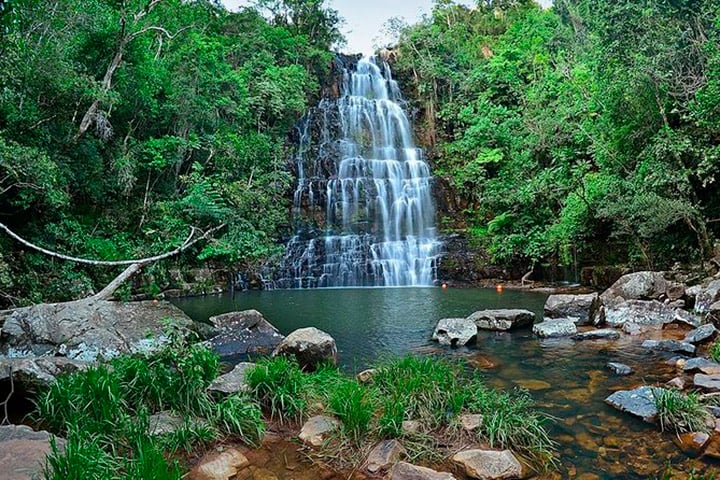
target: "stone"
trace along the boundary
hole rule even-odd
[[[235,477],[239,471],[250,465],[248,459],[238,450],[234,448],[230,448],[218,453],[211,453],[203,457],[198,464],[189,473],[187,478],[190,480],[229,480]]]
[[[388,480],[456,480],[456,477],[449,473],[436,471],[429,468],[418,466],[405,462],[399,462],[393,467],[385,478]]]
[[[544,317],[547,319],[570,318],[574,318],[578,325],[596,325],[600,324],[602,319],[600,305],[600,299],[597,293],[579,295],[559,294],[551,295],[548,297],[544,306]]]
[[[694,343],[701,343],[705,341],[713,339],[717,335],[717,331],[716,327],[712,324],[707,324],[701,326],[687,334],[684,339],[685,342]]]
[[[658,387],[643,386],[632,390],[624,390],[616,391],[605,399],[606,403],[619,410],[641,418],[648,422],[653,422],[657,414],[654,399],[654,393],[661,391],[662,389]]]
[[[674,377],[674,378],[668,381],[665,385],[669,388],[671,388],[679,390],[684,390],[685,386],[685,380],[681,377]]]
[[[698,313],[706,313],[710,311],[710,307],[716,302],[720,301],[720,280],[714,280],[696,294],[695,309]]]
[[[692,344],[685,342],[674,340],[646,340],[642,343],[642,347],[652,350],[680,353],[694,354],[696,347]]]
[[[245,379],[247,371],[254,367],[256,363],[244,362],[240,362],[234,367],[232,371],[218,377],[209,385],[207,390],[211,392],[217,392],[226,395],[250,391],[250,387]]]
[[[372,450],[367,457],[365,464],[365,469],[372,474],[387,470],[393,465],[403,458],[407,457],[407,452],[403,446],[398,441],[393,439],[380,441]]]
[[[0,381],[9,379],[11,375],[14,382],[28,392],[37,392],[42,389],[55,382],[57,376],[64,374],[72,373],[79,370],[83,370],[94,364],[89,362],[74,360],[63,357],[30,357],[28,358],[0,358]]]
[[[479,414],[462,414],[458,417],[461,427],[467,431],[471,432],[479,429],[483,424],[483,415]]]
[[[633,323],[625,323],[622,327],[622,331],[627,334],[632,336],[636,336],[642,334],[644,329],[640,325]]]
[[[535,315],[532,311],[517,309],[496,309],[492,310],[486,310],[476,311],[467,318],[476,324],[478,330],[505,331],[531,325],[535,319]]]
[[[668,288],[668,283],[661,272],[641,271],[623,275],[600,296],[603,304],[607,307],[628,300],[657,300],[664,296]]]
[[[633,300],[635,299],[613,304],[615,305],[605,307],[605,322],[612,327],[621,327],[626,323],[632,323],[640,325],[652,326],[659,328],[668,323],[672,322],[676,316],[675,310],[656,300]]]
[[[406,420],[402,422],[402,428],[403,434],[408,435],[413,435],[419,433],[422,429],[422,423],[417,420]]]
[[[632,373],[632,369],[628,366],[624,364],[616,362],[609,362],[605,365],[616,374],[619,375],[628,375]]]
[[[678,323],[687,325],[693,328],[698,328],[703,324],[701,317],[687,311],[678,308],[674,310],[675,314],[674,317],[671,321],[671,323]],[[669,309],[671,304],[668,304]]]
[[[673,436],[673,442],[686,454],[691,457],[696,457],[700,455],[710,439],[710,435],[704,432],[689,432],[687,433],[681,433]]]
[[[565,337],[575,335],[577,332],[577,327],[573,319],[552,319],[550,320],[546,320],[540,323],[533,325],[533,333],[539,337],[544,338],[550,338]]]
[[[337,350],[335,340],[328,334],[314,327],[308,327],[295,330],[287,336],[273,352],[273,356],[283,355],[294,356],[302,368],[309,370],[313,370],[322,363],[337,364]]]
[[[1,425],[0,430],[0,463],[2,467],[0,471],[0,479],[15,480],[34,480],[43,478],[43,468],[47,455],[51,453],[50,434],[45,431],[35,431],[28,426],[20,425]],[[64,440],[56,437],[56,444],[61,452],[64,447]]]
[[[340,422],[334,418],[318,415],[309,418],[302,427],[298,437],[304,444],[314,447],[321,447],[327,439],[328,434],[335,430],[340,426]]]
[[[360,372],[356,376],[357,381],[363,384],[367,384],[372,382],[377,371],[376,369],[372,368]]]
[[[0,346],[0,354],[17,357],[62,356],[81,361],[95,361],[99,359],[109,359],[124,353],[153,353],[171,340],[166,334],[169,321],[180,328],[181,333],[189,334],[193,323],[189,317],[171,303],[153,301],[131,302],[92,301],[88,299],[54,304],[41,304],[13,310],[0,314],[0,322],[3,326],[3,342]]]
[[[149,427],[148,431],[150,435],[163,435],[172,433],[184,427],[184,422],[182,418],[169,411],[164,411],[151,415],[149,418]]]
[[[237,312],[231,312],[216,316],[210,317],[209,321],[220,333],[208,341],[209,345],[223,358],[235,358],[270,354],[281,343],[284,338],[277,329],[256,310],[246,310]]]
[[[432,336],[432,341],[438,341],[441,345],[458,346],[462,346],[476,341],[478,329],[474,321],[466,318],[446,318],[440,320],[436,326]]]
[[[699,388],[712,392],[716,392],[720,391],[720,374],[708,375],[699,373],[694,375],[693,380],[693,385]]]
[[[708,375],[713,374],[720,374],[720,364],[705,358],[699,357],[695,357],[686,360],[682,366],[683,371],[688,372],[695,372],[699,371]]]
[[[464,468],[467,475],[472,478],[483,480],[506,479],[519,479],[522,475],[522,465],[509,450],[498,451],[474,449],[460,452],[452,457],[452,461]]]
[[[589,340],[615,340],[620,338],[620,334],[617,330],[611,329],[598,329],[584,332],[580,332],[573,336],[573,339],[578,341]]]

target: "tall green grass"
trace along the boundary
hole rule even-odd
[[[710,432],[709,422],[712,418],[706,407],[701,401],[700,397],[697,393],[691,392],[687,394],[673,389],[667,389],[659,388],[653,390],[653,397],[661,430],[669,429],[676,433],[695,432]]]

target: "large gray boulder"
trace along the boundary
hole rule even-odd
[[[223,358],[234,357],[232,358],[245,357],[252,355],[269,355],[281,343],[284,337],[271,323],[267,321],[261,313],[256,310],[247,310],[236,312],[231,312],[216,316],[210,317],[209,321],[220,333],[209,340],[209,345]]]
[[[624,275],[621,277],[609,288],[601,295],[602,303],[606,306],[610,306],[628,300],[657,300],[664,296],[667,292],[669,283],[666,281],[662,272],[642,271]]]
[[[30,427],[22,425],[2,425],[0,429],[0,466],[0,479],[15,480],[38,480],[43,478],[43,467],[46,461],[46,456],[51,453],[50,434],[45,431],[33,431]],[[64,447],[64,439],[55,438],[56,445],[61,451]]]
[[[499,451],[474,449],[459,452],[452,457],[453,462],[462,467],[470,478],[486,480],[507,480],[518,479],[522,477],[522,466],[515,456],[508,450]]]
[[[710,311],[710,306],[716,302],[720,302],[720,280],[713,281],[707,286],[701,289],[697,294],[695,304],[695,310],[699,313],[706,313]]]
[[[41,304],[14,310],[0,316],[0,324],[3,324],[0,342],[0,353],[12,357],[53,356],[57,355],[84,361],[92,361],[111,358],[123,353],[151,353],[170,341],[166,334],[169,324],[181,327],[180,331],[188,333],[194,324],[189,317],[171,303],[154,301],[132,302],[120,302],[84,300],[54,304]]]
[[[531,311],[519,309],[493,309],[477,311],[470,315],[467,319],[475,323],[479,330],[505,331],[531,325],[535,319],[535,314]]]
[[[632,390],[624,390],[616,391],[605,399],[606,403],[619,410],[641,418],[646,421],[653,422],[657,415],[657,410],[655,404],[654,398],[662,389],[658,387],[643,386]]]
[[[554,319],[546,320],[540,323],[533,325],[533,333],[539,337],[544,338],[553,338],[573,336],[577,333],[577,327],[573,318],[569,319]]]
[[[476,341],[478,329],[474,321],[467,318],[446,318],[440,320],[436,326],[432,336],[432,340],[437,341],[442,345],[460,346]]]
[[[660,328],[665,324],[673,322],[676,317],[676,311],[661,302],[654,300],[628,300],[605,307],[605,320],[606,324],[612,327],[621,327],[627,323]]]
[[[22,386],[23,390],[30,392],[37,392],[41,389],[55,382],[57,376],[71,373],[88,368],[92,363],[60,357],[27,357],[25,358],[0,358],[0,381],[7,380],[11,378],[15,384]]]
[[[308,370],[313,370],[320,364],[326,362],[337,363],[337,350],[335,341],[332,336],[314,327],[309,327],[296,330],[288,335],[273,352],[273,356],[282,355],[294,356],[302,368]]]
[[[548,297],[544,306],[544,316],[547,319],[564,318],[575,318],[578,325],[586,325],[590,324],[599,325],[602,321],[600,297],[596,292],[591,294],[575,295],[563,294],[551,295]]]

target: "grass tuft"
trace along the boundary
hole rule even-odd
[[[653,390],[654,403],[658,413],[658,419],[662,432],[669,428],[676,433],[695,432],[709,432],[708,424],[712,417],[705,406],[702,402],[698,394],[693,392],[687,393],[671,389],[662,389],[658,388]]]

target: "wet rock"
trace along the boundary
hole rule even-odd
[[[699,373],[694,375],[693,379],[693,383],[695,387],[701,388],[707,391],[714,392],[720,391],[720,374],[708,375]]]
[[[402,422],[402,430],[405,435],[413,435],[419,433],[422,429],[422,423],[417,420],[407,420]]]
[[[605,307],[605,322],[612,327],[620,327],[627,323],[631,323],[648,326],[661,327],[665,324],[673,321],[676,315],[675,310],[656,300],[629,300]]]
[[[720,374],[720,364],[705,358],[699,357],[688,359],[682,364],[681,368],[686,372],[694,372],[699,371],[706,374]]]
[[[522,466],[512,453],[509,450],[499,451],[474,449],[460,452],[452,457],[452,461],[464,468],[466,473],[469,477],[483,480],[504,479],[517,479],[521,478],[522,472]]]
[[[673,340],[646,340],[642,343],[642,347],[652,350],[680,353],[694,354],[696,347],[690,343]]]
[[[547,390],[552,388],[551,384],[545,381],[533,379],[519,379],[514,381],[514,383],[525,389],[532,391]]]
[[[701,289],[696,295],[695,310],[700,313],[706,313],[710,310],[710,306],[716,302],[720,301],[720,280],[713,281],[707,286]]]
[[[246,380],[246,372],[255,366],[255,363],[245,362],[240,362],[229,372],[216,378],[209,386],[207,390],[212,393],[217,392],[221,394],[229,395],[241,392],[247,392],[251,389]]]
[[[463,414],[458,417],[461,427],[467,431],[471,432],[477,430],[482,426],[483,422],[483,415],[479,414]]]
[[[2,468],[0,472],[0,478],[10,480],[34,480],[43,478],[43,466],[46,460],[46,455],[51,453],[50,439],[51,435],[45,431],[34,431],[30,427],[22,425],[2,425],[0,429],[0,464]],[[61,451],[64,447],[64,440],[56,437],[56,443]]]
[[[710,340],[717,335],[717,331],[716,327],[712,324],[706,324],[688,333],[685,337],[684,341],[692,343],[701,343],[705,341]]]
[[[628,366],[624,364],[617,362],[608,362],[605,366],[618,375],[628,375],[632,373],[632,369]]]
[[[328,362],[333,364],[337,363],[337,350],[335,341],[332,336],[314,327],[308,327],[295,330],[287,336],[273,352],[273,356],[282,355],[291,355],[295,357],[302,368],[309,370],[313,370],[322,363]]]
[[[396,440],[383,440],[377,444],[369,454],[365,463],[365,469],[369,472],[374,474],[388,469],[403,458],[407,457],[407,452],[403,446]]]
[[[436,326],[432,336],[432,340],[437,341],[442,345],[459,346],[465,345],[476,340],[478,328],[473,320],[465,318],[446,318],[440,320]]]
[[[169,319],[182,328],[181,332],[188,333],[194,322],[175,306],[166,302],[145,301],[141,302],[118,302],[82,300],[55,304],[41,304],[14,310],[0,315],[0,323],[3,327],[3,343],[0,347],[0,354],[19,357],[48,356],[62,356],[83,361],[94,361],[100,358],[109,359],[123,353],[147,353],[155,351],[171,340],[165,335]]]
[[[64,357],[31,357],[29,358],[0,358],[0,381],[8,379],[12,376],[13,381],[23,389],[29,392],[36,392],[54,382],[59,375],[66,374],[85,369],[94,364],[93,363],[69,359]]]
[[[602,319],[600,306],[600,299],[597,293],[577,295],[558,294],[549,296],[544,306],[544,317],[547,319],[574,318],[577,325],[600,324]]]
[[[211,453],[202,458],[196,467],[191,470],[188,475],[189,480],[229,480],[237,475],[239,471],[248,466],[250,461],[238,450],[234,448],[230,448],[220,453]]]
[[[554,319],[550,320],[546,320],[540,323],[533,325],[533,333],[539,337],[544,338],[552,338],[572,336],[577,333],[577,328],[573,319]]]
[[[394,466],[386,477],[386,480],[457,480],[452,474],[445,472],[440,472],[424,467],[417,466],[412,464],[401,461]]]
[[[370,368],[372,369],[367,369],[357,374],[356,378],[358,382],[365,384],[371,383],[377,371],[376,369]]]
[[[266,320],[262,314],[256,310],[247,310],[236,312],[231,312],[221,315],[210,317],[209,321],[220,333],[208,341],[221,358],[270,354],[281,342],[284,338],[276,328]]]
[[[692,457],[696,457],[700,455],[710,439],[710,435],[704,432],[690,432],[688,433],[684,433],[673,436],[673,442],[686,454]]]
[[[309,418],[302,427],[298,437],[304,444],[314,447],[320,447],[326,441],[328,434],[337,429],[340,425],[339,421],[330,417],[318,415]]]
[[[661,272],[642,271],[624,275],[621,277],[601,295],[601,300],[605,306],[612,306],[627,300],[656,300],[661,298],[666,292],[668,287],[668,283]]]
[[[621,390],[613,393],[605,399],[606,403],[619,410],[641,418],[646,421],[651,422],[655,419],[657,412],[654,401],[654,392],[658,392],[663,389],[657,387],[644,386],[631,390]]]
[[[683,390],[685,387],[685,381],[683,378],[679,377],[674,377],[674,378],[668,381],[665,385],[669,388],[671,388],[679,390]]]
[[[598,329],[579,333],[573,336],[573,339],[578,341],[589,340],[614,340],[620,338],[620,334],[617,330],[611,329]]]
[[[496,309],[494,310],[486,310],[476,311],[467,318],[476,324],[477,328],[480,330],[505,331],[531,325],[535,319],[535,315],[532,311],[517,309]]]

